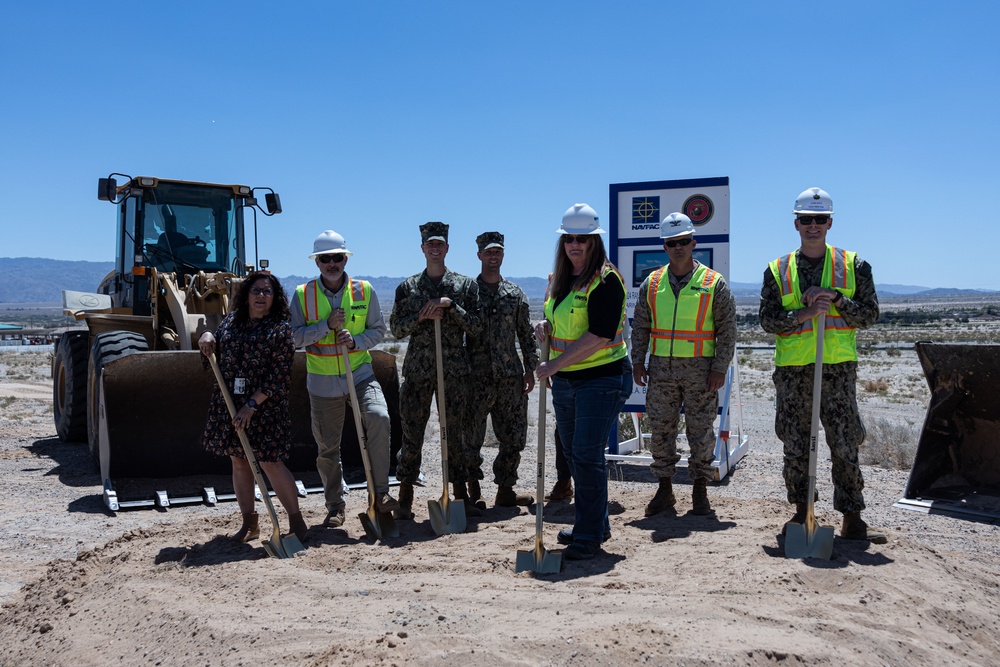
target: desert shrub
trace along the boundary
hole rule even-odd
[[[901,356],[901,351],[896,346],[891,346],[886,349],[886,355],[890,357],[897,357]]]
[[[863,388],[870,393],[874,393],[888,390],[889,386],[889,382],[884,378],[873,379],[875,380],[870,379],[863,382]]]
[[[912,467],[919,438],[919,430],[911,423],[900,424],[883,417],[865,419],[866,437],[859,450],[859,460],[864,465],[874,465],[888,469],[907,470]]]
[[[386,351],[390,354],[397,355],[400,350],[400,346],[397,344],[392,344],[386,347]]]

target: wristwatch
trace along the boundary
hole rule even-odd
[[[250,408],[255,411],[256,411],[258,407],[258,404],[251,396],[246,403],[246,406]]]
[[[843,293],[839,292],[838,292],[836,297],[834,298],[832,302],[835,306],[839,306],[843,301],[844,297]]]

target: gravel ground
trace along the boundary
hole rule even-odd
[[[440,495],[438,435],[433,416],[423,452],[427,486],[417,491],[415,522],[400,522],[401,538],[372,545],[353,516],[364,507],[363,493],[352,493],[345,530],[324,530],[316,526],[325,514],[321,495],[310,495],[301,502],[311,528],[303,555],[287,561],[269,560],[258,545],[234,545],[222,536],[234,529],[234,504],[109,513],[102,507],[98,472],[85,447],[61,443],[53,434],[50,400],[38,394],[48,386],[47,354],[0,351],[0,513],[0,534],[12,548],[0,552],[0,664],[425,664],[508,665],[705,664],[766,665],[791,660],[810,665],[994,665],[1000,650],[1000,598],[996,576],[1000,563],[1000,527],[897,509],[909,472],[866,465],[866,520],[889,531],[888,546],[837,540],[831,561],[784,559],[779,528],[790,514],[781,477],[781,446],[774,436],[770,369],[764,352],[741,355],[741,432],[750,438],[749,452],[729,477],[709,488],[716,514],[709,518],[690,516],[690,481],[678,474],[678,512],[645,519],[641,512],[656,484],[645,464],[612,464],[609,469],[613,538],[594,562],[566,563],[558,576],[513,572],[515,553],[533,546],[534,518],[529,510],[491,508],[462,535],[433,536],[423,503]],[[863,360],[861,402],[867,423],[885,421],[890,446],[914,446],[926,404],[926,389],[911,379],[921,373],[911,352],[892,358],[880,353]],[[827,454],[820,459],[818,521],[836,527]],[[537,402],[529,408],[529,442],[521,462],[522,488],[532,487],[537,433]],[[546,505],[545,545],[552,551],[556,529],[572,524],[573,504]],[[546,488],[555,481],[550,437]],[[488,468],[496,449],[489,440],[485,452]]]

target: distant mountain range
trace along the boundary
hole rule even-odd
[[[62,304],[61,291],[65,289],[85,292],[94,291],[100,282],[114,267],[113,262],[71,261],[24,257],[18,258],[0,258],[0,303]],[[962,296],[995,294],[995,291],[924,287],[893,284],[878,284],[879,296]],[[391,303],[396,287],[405,277],[356,276],[370,281],[383,303]],[[510,279],[521,287],[530,299],[540,299],[544,297],[547,280],[540,277],[511,277]],[[759,296],[760,283],[731,282],[730,285],[735,296],[740,297]],[[289,293],[299,284],[316,276],[288,276],[278,278]]]

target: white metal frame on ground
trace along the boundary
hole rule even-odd
[[[739,382],[737,358],[734,354],[734,360],[728,369],[720,408],[713,465],[714,481],[722,481],[748,452],[750,441],[749,434],[743,433],[742,404]],[[634,453],[644,449],[643,444],[650,439],[651,434],[640,432],[639,413],[631,413],[636,436],[632,438],[618,443],[616,452],[606,451],[605,460],[640,463],[651,463],[653,459],[651,455]],[[734,393],[737,418],[734,432],[732,428],[732,412]],[[687,467],[687,459],[683,457],[678,466]],[[687,438],[682,433],[678,438]]]

